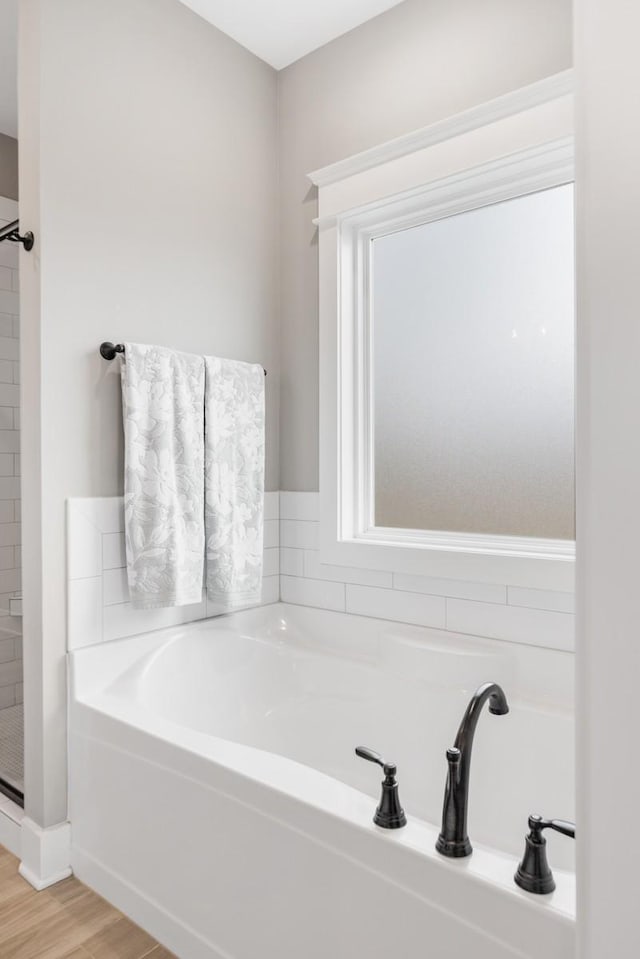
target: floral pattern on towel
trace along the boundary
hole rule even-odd
[[[205,357],[205,519],[207,572],[206,576],[207,594],[213,612],[221,612],[259,603],[261,599],[263,536],[265,439],[264,372],[261,366],[212,357]]]
[[[178,606],[202,602],[204,551],[204,448],[203,425],[204,397],[204,358],[154,346],[126,343],[122,380],[123,412],[125,438],[125,475],[124,506],[128,585],[132,604],[138,608]]]

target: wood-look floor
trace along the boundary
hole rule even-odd
[[[173,955],[104,900],[73,877],[40,892],[35,891],[18,873],[18,860],[0,845],[0,959],[144,959],[176,959]]]

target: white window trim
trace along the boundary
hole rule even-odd
[[[520,92],[524,110],[519,116],[515,108],[496,122],[495,102],[485,105],[486,124],[482,130],[483,108],[474,108],[472,129],[452,117],[450,141],[453,173],[429,179],[429,168],[446,169],[447,159],[428,155],[447,140],[445,127],[439,122],[436,142],[428,129],[412,136],[415,154],[390,155],[389,145],[382,145],[377,168],[370,151],[351,161],[342,161],[346,179],[340,182],[334,164],[327,175],[320,171],[311,176],[319,183],[320,333],[320,544],[322,561],[338,565],[559,590],[572,590],[575,543],[563,540],[380,528],[372,526],[373,437],[367,413],[371,406],[369,360],[370,326],[369,258],[372,239],[393,231],[574,181],[571,102],[565,73],[562,84],[550,77],[548,100],[541,99],[540,84],[534,85],[539,101],[532,106],[529,88]],[[460,170],[460,146],[464,156],[483,160]],[[518,102],[517,92],[508,96],[511,108]],[[355,161],[361,162],[361,173],[354,169]]]

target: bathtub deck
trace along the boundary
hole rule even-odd
[[[104,900],[73,877],[41,892],[36,892],[18,873],[18,860],[0,845],[0,956],[15,959],[177,959],[173,955]]]

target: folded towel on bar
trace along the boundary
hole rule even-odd
[[[205,482],[206,586],[210,613],[220,613],[259,603],[261,599],[263,542],[265,422],[264,373],[262,366],[205,356]]]
[[[203,428],[205,371],[203,358],[155,346],[126,343],[122,381],[125,448],[124,512],[128,583],[131,602],[135,608],[151,608],[194,604],[202,601],[204,550],[204,433]]]

